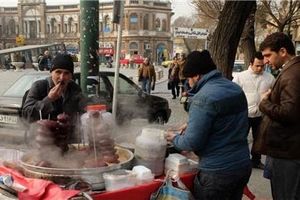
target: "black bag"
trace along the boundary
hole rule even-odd
[[[170,79],[167,84],[167,89],[170,90],[172,89],[172,81]]]

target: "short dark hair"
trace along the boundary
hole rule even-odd
[[[262,51],[268,48],[272,49],[271,50],[271,51],[280,52],[278,51],[282,48],[285,48],[290,55],[295,55],[295,48],[293,43],[289,37],[285,34],[281,32],[278,32],[271,34],[265,38],[265,39],[260,45],[260,51]]]
[[[264,58],[261,52],[259,51],[257,52],[255,52],[251,58],[250,61],[250,63],[253,63],[255,59],[255,58],[259,60],[263,60]]]

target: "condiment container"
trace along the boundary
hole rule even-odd
[[[142,165],[150,169],[155,176],[159,176],[163,174],[164,170],[164,161],[166,153],[167,143],[167,142],[164,137],[164,131],[159,129],[151,128],[143,128],[141,134],[136,138],[135,145],[135,149],[134,153],[135,157],[135,161],[136,165]]]
[[[105,184],[105,187],[107,191],[112,191],[121,189],[129,187],[135,186],[136,182],[136,174],[133,172],[129,170],[125,170],[121,169],[119,170],[113,171],[108,173],[104,173],[103,176]]]
[[[136,181],[137,185],[146,183],[150,182],[154,180],[154,174],[152,174],[151,170],[144,166],[140,165],[136,166],[134,166],[132,170],[135,174],[136,172]]]

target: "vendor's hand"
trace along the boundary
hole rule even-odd
[[[179,129],[179,133],[182,134],[184,134],[187,127],[187,123],[185,123],[181,125],[178,129]]]
[[[268,90],[268,91],[262,94],[262,100],[268,100],[271,93],[271,89]]]
[[[54,101],[60,98],[62,95],[65,88],[65,83],[61,82],[59,83],[52,88],[51,89],[48,94],[48,98],[52,101]]]
[[[170,131],[168,130],[165,135],[165,139],[169,142],[172,142],[177,134],[173,131]]]

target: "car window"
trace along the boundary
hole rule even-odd
[[[31,86],[35,81],[43,79],[47,77],[49,75],[41,74],[31,74],[33,75],[28,74],[23,76],[19,79],[10,87],[4,92],[3,96],[12,97],[22,97],[27,90],[30,89]]]
[[[240,72],[245,70],[245,66],[244,62],[235,62],[234,65],[233,70],[231,71],[236,72]]]
[[[131,84],[125,79],[121,77],[119,79],[119,88],[118,93],[123,94],[137,94],[138,92],[137,88],[133,85]],[[114,76],[107,76],[112,85],[114,85]]]

